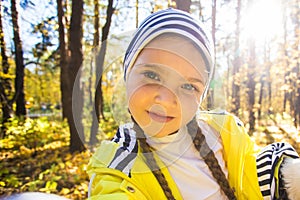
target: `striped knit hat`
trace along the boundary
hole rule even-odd
[[[158,36],[164,33],[175,33],[190,39],[190,40],[196,44],[200,51],[206,64],[207,71],[209,72],[209,77],[208,81],[203,97],[205,96],[208,88],[209,83],[212,77],[214,70],[214,52],[210,38],[204,29],[203,25],[197,20],[192,17],[189,13],[178,10],[176,9],[170,8],[163,10],[159,11],[152,14],[145,19],[138,28],[134,35],[128,48],[127,48],[124,60],[124,79],[126,80],[129,73],[140,51],[151,41]]]

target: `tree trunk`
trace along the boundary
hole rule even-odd
[[[249,39],[249,51],[250,51],[248,67],[247,72],[247,78],[248,76],[247,85],[248,104],[249,122],[249,134],[252,135],[255,129],[255,114],[254,110],[255,98],[255,67],[256,63],[255,48],[255,42],[253,39]]]
[[[258,120],[261,120],[261,115],[263,106],[262,103],[263,103],[264,89],[266,83],[270,82],[270,67],[271,69],[270,60],[270,49],[268,43],[265,42],[264,47],[264,62],[265,68],[261,74],[260,81],[261,86],[260,87],[260,91],[259,95],[258,104],[259,105],[258,110],[257,109],[258,114],[257,116]],[[268,90],[271,90],[271,88],[269,88],[269,83],[268,86]],[[271,104],[267,105],[270,109],[270,105]]]
[[[136,29],[138,27],[139,23],[139,0],[136,0],[135,6],[136,8],[135,12],[136,10]]]
[[[272,103],[272,85],[271,70],[272,64],[270,62],[270,47],[268,47],[268,58],[266,72],[267,91],[268,101],[267,101],[268,103],[267,108],[268,106],[267,113],[270,114],[273,112]]]
[[[216,43],[216,38],[215,40],[216,32],[216,5],[217,1],[215,0],[213,0],[212,3],[212,40],[213,44],[214,52],[216,52],[216,47],[215,49]],[[214,105],[214,84],[212,84],[212,85],[209,89],[208,97],[207,102],[207,109],[212,109]],[[214,57],[214,63],[216,63],[216,57]],[[213,73],[215,73],[214,70]]]
[[[258,111],[258,120],[261,120],[261,113],[262,105],[263,93],[265,81],[265,74],[262,74],[260,80],[260,85],[261,83],[260,87],[259,96],[258,102],[259,106]]]
[[[5,122],[6,123],[11,116],[12,111],[12,107],[11,102],[9,99],[11,91],[11,82],[10,78],[0,76],[0,100],[2,111],[2,122],[1,120],[2,126],[0,132],[2,132],[2,138],[5,134],[6,130]],[[8,58],[6,54],[6,45],[4,40],[4,36],[2,22],[2,12],[0,12],[0,37],[1,55],[2,61],[1,59],[2,67],[2,71],[4,75],[8,75],[9,69],[9,65]],[[2,10],[1,7],[2,1],[0,1],[0,10]]]
[[[295,126],[298,127],[300,126],[300,83],[298,83],[297,87],[297,91],[295,104],[296,108],[295,115]],[[298,71],[297,80],[300,80],[300,71],[298,66]],[[298,65],[299,67],[299,64]]]
[[[300,76],[300,64],[298,60],[298,62],[296,72],[297,76],[297,80],[295,82],[296,88],[294,89],[296,89],[295,93],[296,91],[295,100],[295,106],[294,104],[295,109],[294,120],[294,124],[296,127],[300,126],[300,82],[299,84]]]
[[[284,5],[283,8],[283,26],[284,34],[283,39],[284,41],[282,46],[284,53],[284,59],[285,63],[284,64],[283,62],[285,71],[284,76],[284,84],[285,88],[288,84],[289,86],[289,78],[290,71],[288,65],[289,67],[289,59],[288,52],[287,48],[286,48],[288,44],[287,39],[287,8],[286,4],[282,4]],[[287,109],[287,104],[289,97],[288,99],[289,94],[289,90],[285,89],[287,90],[284,90],[283,108],[284,111],[288,110]]]
[[[98,125],[101,116],[105,121],[105,118],[103,113],[104,101],[103,103],[102,84],[102,77],[104,62],[106,52],[107,44],[107,40],[111,23],[112,16],[114,12],[115,8],[113,8],[113,0],[109,0],[107,11],[106,22],[102,30],[101,44],[100,51],[96,58],[96,82],[95,87],[96,85],[95,100],[95,108],[94,106],[95,112],[93,112],[93,118],[90,137],[90,145],[94,145],[97,141],[96,137],[98,130]]]
[[[100,38],[99,29],[100,16],[99,13],[99,2],[98,0],[94,0],[94,28],[93,43],[93,47],[92,52],[93,56],[90,63],[90,71],[88,82],[89,103],[89,106],[95,111],[94,107],[93,106],[93,96],[94,96],[92,92],[93,83],[92,79],[94,72],[95,68],[94,67],[94,63],[95,63],[94,59],[96,56],[98,52],[99,48],[99,36]]]
[[[59,41],[60,47],[59,45],[60,59],[60,70],[61,68],[60,77],[60,85],[61,93],[62,113],[63,119],[67,119],[67,113],[71,111],[67,111],[68,106],[66,105],[68,104],[67,99],[69,98],[67,92],[70,88],[69,83],[68,70],[68,60],[69,60],[67,52],[66,36],[65,29],[64,21],[63,0],[57,0],[58,18],[58,22],[59,26],[58,30],[59,34]]]
[[[89,107],[92,108],[93,108],[93,94],[92,90],[93,84],[92,77],[93,79],[94,63],[94,59],[93,59],[95,55],[95,52],[91,52],[94,54],[92,54],[93,58],[90,61],[90,68],[88,80],[88,92],[87,90],[89,98],[88,103]]]
[[[289,67],[289,60],[288,51],[286,47],[288,43],[287,40],[287,25],[286,6],[284,6],[283,17],[283,31],[284,29],[283,42],[284,40],[282,47],[283,47],[284,55],[284,61],[285,59],[284,67],[285,71],[284,76],[284,83],[286,89],[288,84],[289,85],[289,78],[290,71],[288,65]],[[289,95],[289,91],[287,88],[284,92],[283,103],[283,110],[286,111],[287,103]]]
[[[94,101],[91,98],[91,102],[93,102],[95,102],[94,105],[96,106],[93,106],[93,103],[92,104],[92,123],[90,133],[90,138],[89,142],[90,146],[92,146],[98,142],[97,136],[99,125],[99,114],[98,116],[99,111],[95,111],[99,109],[99,107],[95,105],[100,105],[98,104],[100,103],[95,103],[99,100],[98,99],[96,96],[97,92],[95,92],[95,96]],[[96,59],[97,57],[97,56],[99,48],[99,23],[100,19],[99,12],[99,4],[98,0],[94,0],[94,28],[95,32],[94,33],[93,48],[93,52],[95,56]],[[91,64],[90,75],[92,78],[94,67],[93,69]],[[97,91],[97,86],[98,82],[97,80],[95,84],[95,88]],[[98,71],[95,71],[97,79],[98,79],[97,72]],[[97,67],[97,60],[96,62],[96,69]]]
[[[190,12],[190,10],[191,0],[175,0],[176,4],[176,8],[183,11]]]
[[[295,24],[294,31],[295,43],[293,44],[294,54],[293,60],[295,60],[295,65],[293,68],[292,73],[294,74],[293,83],[293,110],[294,126],[295,124],[296,128],[300,121],[300,81],[299,83],[300,77],[300,60],[299,62],[300,54],[299,48],[300,42],[300,35],[299,31],[300,23],[299,19],[300,13],[299,0],[295,0],[294,7],[293,5],[294,11],[294,15],[293,20]]]
[[[67,117],[70,128],[70,151],[73,152],[77,151],[81,152],[81,151],[85,150],[84,144],[85,140],[83,127],[82,123],[83,101],[83,91],[81,87],[81,83],[80,79],[81,75],[81,66],[83,61],[82,46],[82,34],[83,36],[82,27],[83,5],[83,0],[72,1],[72,11],[70,27],[70,51],[71,55],[70,60],[68,67],[68,73],[70,81],[70,87],[68,92],[69,96],[68,101],[68,109],[66,110],[71,110],[71,112],[67,113]]]
[[[82,46],[81,42],[82,36],[82,19],[83,1],[79,0],[73,2],[72,7],[72,14],[70,28],[70,40],[69,45],[66,40],[67,39],[65,31],[63,5],[62,0],[57,0],[58,17],[59,29],[60,53],[60,63],[61,71],[60,78],[61,86],[63,118],[67,119],[70,130],[70,152],[81,151],[85,150],[84,144],[85,138],[83,132],[83,128],[81,120],[83,105],[83,100],[82,91],[80,87],[80,69],[82,62]],[[71,57],[68,55],[71,54]]]
[[[232,93],[231,112],[232,112],[236,115],[239,116],[240,102],[240,87],[239,68],[241,67],[240,48],[240,31],[241,5],[241,0],[238,0],[237,2],[236,15],[236,22],[235,41],[235,47],[234,51],[235,53],[234,57],[232,75],[233,79],[232,84]]]
[[[15,94],[14,99],[16,103],[16,115],[19,116],[25,116],[26,114],[25,102],[24,83],[24,67],[25,69],[23,55],[22,44],[19,33],[18,16],[18,12],[16,8],[16,0],[11,0],[11,10],[13,27],[13,31],[14,39],[13,37],[14,42],[15,54],[16,72],[15,83]]]

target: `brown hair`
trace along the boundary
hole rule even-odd
[[[204,136],[200,128],[197,123],[195,117],[187,126],[189,133],[193,139],[194,147],[199,151],[200,155],[208,166],[213,176],[219,185],[221,189],[228,198],[228,199],[232,200],[236,199],[234,192],[231,188],[228,181],[217,160],[213,152],[208,145]],[[175,199],[163,173],[161,171],[156,162],[152,152],[151,148],[147,142],[143,131],[133,118],[134,125],[133,128],[136,132],[139,143],[141,149],[144,154],[146,160],[145,161],[148,166],[152,171],[157,180],[161,186],[168,200],[173,200]]]
[[[195,148],[199,151],[200,155],[208,166],[213,176],[219,185],[221,189],[228,198],[228,199],[232,200],[236,199],[234,192],[230,186],[228,181],[215,156],[213,151],[211,150],[206,141],[205,137],[202,132],[200,127],[199,127],[195,118],[186,126],[188,127],[188,131],[192,138],[194,138],[193,141]]]
[[[139,144],[141,149],[144,154],[146,163],[151,170],[154,175],[161,186],[164,192],[164,193],[168,200],[175,200],[175,199],[170,188],[164,175],[157,164],[150,146],[149,145],[146,141],[146,139],[143,131],[137,123],[136,123],[134,119],[134,124],[133,128],[136,132],[137,140],[138,138]]]

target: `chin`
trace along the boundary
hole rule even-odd
[[[167,136],[177,131],[179,129],[168,129],[164,127],[160,128],[162,129],[156,129],[158,128],[154,129],[148,128],[143,129],[146,134],[151,137],[154,137],[159,138]]]
[[[148,125],[141,126],[141,127],[147,136],[154,137],[158,137],[156,138],[163,137],[164,137],[170,134],[175,132],[181,128],[176,124],[176,122],[174,121],[175,123],[171,122],[162,123],[160,122],[156,122],[152,120],[151,123],[146,124]]]

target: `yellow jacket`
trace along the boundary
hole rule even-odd
[[[91,200],[99,199],[103,200],[118,199],[154,200],[166,198],[158,182],[148,167],[143,161],[143,156],[139,151],[131,168],[130,175],[124,173],[119,170],[108,167],[120,146],[120,144],[110,141],[102,141],[101,145],[96,151],[90,160],[87,171],[91,179],[89,194]],[[228,177],[230,185],[235,190],[235,194],[238,199],[263,199],[258,182],[256,166],[256,157],[258,149],[245,131],[241,122],[232,115],[225,113],[219,113],[205,112],[200,115],[201,120],[205,120],[208,124],[220,133],[223,142],[224,158],[228,171]],[[182,199],[181,195],[167,168],[163,167],[162,163],[157,163],[162,167],[161,170],[166,178],[174,196],[178,200]],[[160,162],[158,158],[155,159]]]

